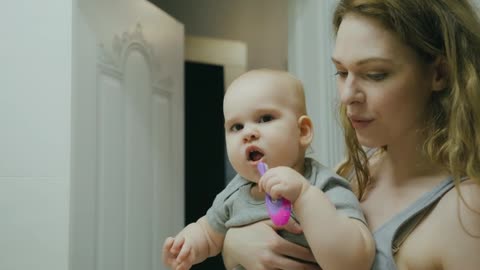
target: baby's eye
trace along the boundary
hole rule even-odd
[[[389,74],[385,73],[370,73],[366,75],[367,78],[374,81],[380,81],[384,80],[387,76]]]
[[[241,130],[242,128],[243,130],[243,125],[241,124],[234,124],[230,127],[230,131],[236,132]]]
[[[271,115],[267,114],[268,115],[264,115],[259,118],[259,123],[269,122],[273,120],[275,118]]]

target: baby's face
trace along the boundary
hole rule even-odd
[[[225,129],[227,150],[230,162],[238,173],[250,181],[257,182],[260,176],[256,168],[258,162],[263,161],[271,168],[278,166],[288,166],[298,170],[304,157],[304,152],[300,142],[300,128],[298,124],[299,113],[296,112],[293,99],[295,91],[288,90],[289,85],[276,82],[269,77],[253,76],[254,78],[243,78],[238,82],[232,84],[225,95],[224,104]]]

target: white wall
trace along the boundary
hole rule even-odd
[[[184,24],[187,35],[207,37],[241,41],[247,43],[248,55],[247,69],[264,68],[287,70],[288,38],[288,0],[230,0],[226,1],[210,0],[149,0]]]
[[[225,91],[232,81],[245,72],[247,68],[247,48],[245,43],[237,41],[199,37],[187,36],[185,42],[185,60],[195,62],[205,63],[215,65],[219,65],[223,66],[224,78]]]
[[[331,60],[334,39],[331,20],[336,0],[304,0],[300,1],[289,0],[289,21],[288,30],[289,34],[288,51],[289,64],[288,70],[298,76],[304,83],[307,99],[308,114],[313,118],[314,130],[313,152],[311,155],[315,157],[321,162],[332,167],[338,164],[344,156],[344,145],[343,136],[337,118],[337,97],[335,79],[335,70]]]
[[[68,246],[70,171],[71,65],[72,1],[60,0],[41,1],[31,0],[3,1],[0,11],[0,31],[2,35],[0,49],[0,84],[0,236],[0,270],[30,269],[61,270],[68,269]]]

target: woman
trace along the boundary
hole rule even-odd
[[[347,160],[339,166],[338,173],[351,180],[376,242],[376,255],[373,269],[478,269],[480,260],[480,136],[480,23],[472,5],[466,0],[344,0],[339,2],[334,15],[336,43],[332,58],[337,70],[337,87],[341,102],[340,110],[347,148]],[[224,260],[228,270],[239,264],[248,269],[319,269],[303,261],[313,261],[307,249],[284,242],[266,222],[230,230],[227,234],[224,246]]]

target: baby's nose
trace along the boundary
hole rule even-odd
[[[244,138],[244,142],[249,142],[258,139],[259,135],[259,133],[257,129],[250,127],[249,128],[245,128],[244,131],[245,132],[244,135],[243,140]]]

